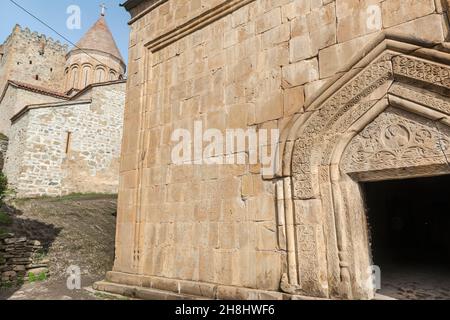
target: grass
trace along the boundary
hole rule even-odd
[[[14,281],[0,281],[0,289],[4,289],[17,288],[22,286],[26,281],[23,277],[19,277]],[[38,282],[42,282],[47,281],[48,277],[47,273],[43,272],[39,274],[35,274],[31,272],[29,273],[28,274],[28,282],[31,283]]]
[[[105,300],[130,300],[130,298],[124,296],[112,295],[105,293],[99,292],[95,292],[94,295],[98,298]]]
[[[14,286],[13,282],[9,281],[0,281],[0,289],[9,289],[14,287]]]
[[[0,225],[2,225],[7,226],[12,224],[12,219],[9,215],[4,212],[0,210]]]
[[[74,193],[65,196],[54,198],[52,200],[59,201],[82,200],[100,199],[105,198],[116,198],[117,196],[116,194],[112,194],[94,193]]]
[[[2,235],[8,233],[8,231],[4,228],[0,227],[0,235]]]
[[[37,282],[41,282],[47,280],[47,274],[44,272],[37,274],[37,275],[31,272],[29,272],[28,275],[28,280],[30,283]]]
[[[34,254],[34,258],[36,262],[39,262],[43,260],[47,257],[46,253],[41,250],[39,250]]]
[[[54,202],[66,201],[81,200],[91,200],[109,198],[113,199],[117,198],[117,194],[95,193],[74,193],[63,196],[55,197],[48,196],[45,196],[25,198],[19,198],[14,200],[15,203],[22,203],[33,200],[48,200]]]
[[[22,286],[25,282],[24,278],[20,277],[13,281],[0,281],[0,289],[5,289],[18,288]]]

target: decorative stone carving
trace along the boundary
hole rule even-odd
[[[331,126],[330,131],[339,133],[332,138],[329,142],[324,149],[322,156],[322,160],[321,162],[323,166],[329,164],[332,152],[336,144],[337,139],[339,139],[339,134],[345,132],[346,129],[357,119],[367,112],[371,108],[375,105],[377,101],[370,101],[361,103],[354,106],[351,110],[351,112],[348,112],[339,119]]]
[[[450,101],[448,98],[435,94],[423,92],[417,91],[419,90],[414,90],[404,85],[394,84],[389,91],[390,93],[409,100],[417,102],[430,108],[450,115]]]
[[[294,147],[292,167],[294,195],[299,198],[304,199],[313,198],[318,191],[314,189],[311,177],[310,162],[314,138],[325,131],[350,110],[364,97],[368,95],[393,76],[391,67],[390,54],[385,54],[375,62],[369,66],[333,96],[318,110],[311,116],[301,135],[303,139],[297,140]]]
[[[304,204],[314,198],[321,203],[313,214],[323,217],[310,222],[308,216],[296,220],[297,236],[294,244],[298,262],[300,286],[281,286],[292,290],[314,292],[308,283],[326,275],[329,287],[315,295],[326,294],[342,297],[370,297],[370,288],[358,285],[365,282],[364,273],[370,262],[368,238],[365,234],[366,226],[361,224],[364,207],[357,179],[370,181],[388,177],[398,177],[398,172],[407,177],[450,173],[449,159],[450,155],[450,128],[443,122],[450,113],[450,99],[436,93],[450,88],[449,67],[412,56],[407,56],[387,50],[341,87],[335,86],[335,93],[327,92],[327,99],[313,106],[309,115],[299,119],[295,125],[297,138],[291,150],[292,198],[295,203],[295,216],[304,208]],[[327,245],[327,257],[318,257],[323,245]],[[326,239],[319,238],[319,234],[324,234]],[[324,264],[327,269],[323,271]]]
[[[352,140],[345,152],[341,167],[343,171],[347,173],[419,166],[445,162],[445,154],[448,150],[450,139],[450,135],[448,129],[444,132],[440,132],[433,121],[395,108],[389,108],[370,124]]]
[[[320,139],[326,136],[326,132],[336,124],[346,114],[350,114],[339,131],[346,130],[345,125],[357,119],[354,106],[380,86],[395,75],[425,82],[443,87],[450,88],[450,67],[410,56],[396,56],[391,53],[385,53],[330,98],[317,110],[311,116],[307,121],[300,135],[302,138],[296,141],[293,151],[292,163],[293,183],[294,194],[296,198],[307,199],[317,196],[318,191],[314,184],[310,167],[311,163],[312,151],[315,145],[320,145]],[[395,85],[391,92],[407,96],[412,101],[417,97],[419,101],[440,111],[450,113],[450,102],[433,95],[417,92],[406,87]],[[325,152],[324,161],[328,158],[330,150]],[[333,144],[328,144],[331,149]]]
[[[394,73],[397,75],[416,80],[445,87],[446,88],[450,88],[450,68],[447,66],[434,63],[413,57],[407,56],[400,56],[392,58]]]

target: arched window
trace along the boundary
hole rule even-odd
[[[106,79],[106,74],[104,69],[102,68],[97,68],[95,74],[95,82],[97,83],[104,82]]]
[[[83,65],[82,78],[83,87],[86,87],[91,84],[91,66],[87,65],[85,65],[84,67]]]
[[[69,68],[66,68],[65,71],[65,77],[64,82],[65,80],[64,86],[65,90],[69,90],[68,85],[69,87]]]
[[[76,88],[78,87],[78,83],[79,75],[78,67],[73,67],[71,73],[71,83],[70,81],[71,88]]]
[[[110,70],[109,79],[111,81],[113,81],[117,79],[117,75],[115,71],[114,70]]]

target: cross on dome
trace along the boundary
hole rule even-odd
[[[106,6],[103,2],[100,6],[101,10],[101,16],[105,16],[107,7]]]

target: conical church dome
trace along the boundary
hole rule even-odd
[[[124,78],[126,67],[117,45],[103,15],[95,23],[86,33],[76,45],[67,55],[65,75],[65,91],[71,95],[85,88],[91,84],[119,80]]]
[[[82,38],[76,45],[77,48],[101,51],[112,55],[118,58],[123,61],[123,58],[119,50],[111,32],[103,15],[97,21]]]

